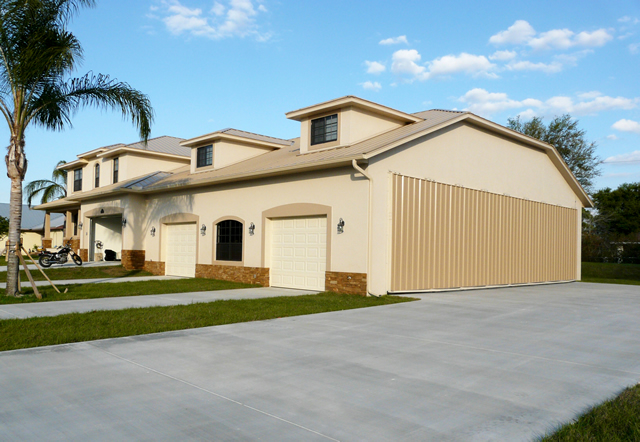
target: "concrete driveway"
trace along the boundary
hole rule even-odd
[[[640,380],[640,287],[631,285],[569,284],[423,295],[420,301],[404,304],[60,346],[0,353],[0,440],[141,440],[396,440],[530,440]]]

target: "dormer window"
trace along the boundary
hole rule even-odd
[[[338,140],[338,114],[332,115],[312,120],[311,123],[311,145],[319,144]]]
[[[200,147],[197,149],[197,168],[201,167],[210,166],[213,164],[213,145],[206,146]]]
[[[94,174],[95,176],[95,180],[94,187],[97,188],[99,187],[100,177],[100,164],[96,164],[95,166],[95,170]]]
[[[82,168],[80,168],[74,170],[74,192],[77,191],[81,191],[82,189]]]

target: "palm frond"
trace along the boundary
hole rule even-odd
[[[54,83],[46,85],[43,89],[42,94],[31,104],[33,108],[32,117],[34,123],[43,127],[55,130],[60,130],[71,123],[70,118],[75,112],[84,107],[111,108],[120,110],[124,118],[129,117],[134,125],[138,128],[142,140],[146,141],[149,137],[153,118],[153,111],[148,97],[126,83],[115,80],[106,75],[99,74],[95,75],[88,74],[83,77],[73,79],[61,84]]]

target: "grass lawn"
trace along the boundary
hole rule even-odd
[[[640,264],[626,264],[604,263],[600,263],[582,262],[582,282],[610,283],[625,284],[640,285]]]
[[[640,384],[623,391],[619,396],[613,399],[593,408],[583,415],[575,422],[564,426],[551,435],[545,437],[539,440],[546,442],[567,441],[640,441]]]
[[[55,280],[105,278],[137,276],[153,276],[153,274],[142,270],[135,270],[129,271],[120,266],[85,266],[63,267],[54,267],[43,270],[50,279]],[[39,270],[30,270],[33,279],[37,281],[46,280]],[[23,269],[20,273],[20,280],[27,283],[28,279]],[[6,282],[7,272],[0,272],[0,282]]]
[[[61,316],[0,320],[0,351],[119,337],[129,336],[218,325],[278,318],[407,302],[415,299],[401,297],[387,296],[378,298],[330,293],[327,292],[315,295],[244,300],[229,300],[164,307],[136,308],[121,310],[66,314]]]
[[[114,283],[84,284],[76,284],[57,287],[63,292],[66,287],[69,293],[58,293],[50,286],[37,287],[44,299],[38,301],[31,288],[22,288],[23,296],[17,298],[0,295],[0,304],[7,304],[71,300],[113,297],[192,292],[258,287],[255,285],[209,279],[196,278],[194,279],[168,280],[145,281]]]

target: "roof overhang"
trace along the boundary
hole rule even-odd
[[[409,114],[354,96],[347,96],[289,112],[285,114],[286,118],[299,121],[317,114],[328,112],[350,106],[362,109],[407,123],[415,123],[423,120],[422,118]]]
[[[62,212],[71,209],[75,209],[79,208],[81,203],[80,200],[76,200],[68,197],[47,203],[41,204],[34,207],[35,210],[41,210],[49,212]]]
[[[191,148],[197,147],[218,141],[223,140],[235,142],[252,146],[264,147],[274,149],[278,149],[289,146],[281,144],[260,140],[238,136],[220,132],[215,132],[189,139],[181,142],[180,145]]]
[[[66,163],[62,164],[56,167],[56,169],[61,170],[65,170],[72,169],[78,167],[84,166],[84,165],[88,164],[89,161],[83,158],[82,158]]]

